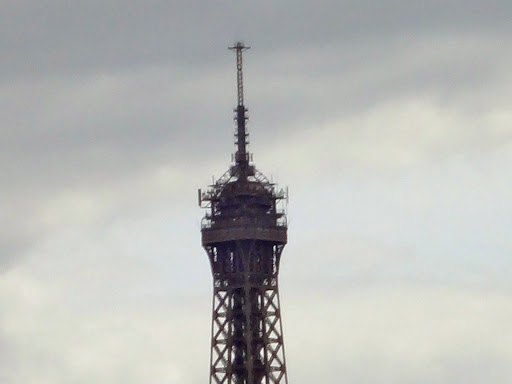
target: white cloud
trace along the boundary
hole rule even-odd
[[[433,382],[447,384],[462,380],[467,383],[493,382],[503,384],[507,383],[511,374],[512,352],[510,335],[511,331],[512,309],[509,295],[498,292],[471,289],[467,287],[406,284],[377,285],[373,286],[339,286],[337,291],[326,293],[323,299],[307,295],[293,301],[283,299],[283,311],[285,318],[285,335],[291,380],[301,383],[316,381],[332,382],[385,383],[424,383]]]
[[[11,384],[24,383],[62,383],[117,382],[138,383],[148,381],[158,383],[179,383],[186,379],[199,384],[207,375],[207,371],[193,370],[199,359],[206,368],[208,361],[209,299],[206,295],[198,298],[195,292],[186,294],[180,277],[183,273],[178,256],[172,253],[160,254],[164,237],[172,244],[176,234],[163,232],[153,225],[159,219],[154,217],[149,222],[153,224],[148,233],[141,230],[145,225],[125,222],[91,227],[75,224],[67,230],[61,230],[41,243],[25,257],[24,262],[4,272],[0,281],[0,305],[4,311],[0,319],[1,343],[8,348],[2,352],[2,382]]]
[[[345,170],[361,172],[361,170],[384,171],[400,168],[404,168],[446,160],[459,154],[492,150],[512,143],[512,130],[505,128],[512,124],[512,116],[505,110],[490,111],[476,118],[468,117],[463,111],[450,107],[445,107],[426,97],[392,100],[379,104],[356,116],[328,122],[323,125],[308,128],[302,127],[288,137],[284,146],[282,142],[261,155],[262,168],[272,167],[297,177],[301,174],[312,176],[328,177],[337,176]]]
[[[511,374],[512,359],[511,336],[512,311],[510,294],[490,289],[478,289],[470,286],[408,283],[348,284],[341,283],[337,286],[308,292],[307,286],[300,293],[282,285],[282,307],[290,380],[302,383],[314,381],[335,382],[342,381],[366,383],[425,383],[435,381],[442,384],[464,379],[467,384],[478,384],[492,379],[493,383],[506,384]],[[41,278],[33,264],[8,271],[0,282],[0,301],[6,315],[1,317],[2,343],[10,348],[2,360],[3,382],[7,384],[28,383],[112,382],[199,383],[207,379],[208,364],[210,308],[208,295],[192,298],[173,296],[171,290],[161,297],[149,292],[137,300],[129,286],[123,286],[123,275],[113,273],[110,288],[102,292],[96,284],[88,285],[81,277],[77,286],[73,271],[54,282]],[[123,290],[116,293],[117,303],[106,298],[119,282]],[[86,293],[96,298],[80,303]],[[115,266],[103,265],[109,272],[115,272]],[[102,279],[110,280],[107,272]]]

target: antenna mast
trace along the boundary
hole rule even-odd
[[[241,175],[245,175],[249,161],[249,156],[246,148],[248,143],[247,140],[248,135],[246,129],[246,122],[248,118],[246,114],[247,110],[244,105],[243,82],[243,52],[251,48],[249,46],[245,46],[243,42],[238,42],[233,46],[229,47],[230,50],[235,51],[236,55],[237,75],[237,90],[238,104],[234,111],[236,114],[235,119],[237,123],[237,130],[235,135],[236,139],[237,150],[235,154],[235,162],[240,171]]]

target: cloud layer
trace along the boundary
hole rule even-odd
[[[295,382],[422,383],[505,383],[512,374],[510,251],[507,229],[512,225],[511,182],[506,176],[512,162],[511,67],[511,4],[504,1],[393,2],[349,1],[213,4],[203,2],[145,1],[36,2],[4,1],[0,7],[0,42],[5,51],[0,66],[0,159],[2,215],[0,219],[0,380],[4,383],[200,383],[208,379],[211,275],[199,241],[201,211],[196,207],[196,190],[227,169],[233,148],[234,62],[225,46],[243,37],[254,48],[246,54],[245,73],[251,147],[258,168],[278,182],[290,186],[290,242],[283,257],[281,289],[290,380]]]

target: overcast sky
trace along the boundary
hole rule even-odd
[[[196,191],[228,169],[233,148],[232,108],[236,105],[234,56],[225,48],[240,39],[252,46],[245,59],[245,85],[252,153],[258,169],[290,190],[289,243],[284,252],[280,279],[282,314],[290,383],[427,384],[509,384],[512,376],[512,200],[512,50],[512,2],[508,1],[215,1],[69,1],[3,0],[0,4],[0,157],[0,382],[7,384],[207,383],[209,372],[212,279],[207,258],[200,245],[200,218]]]

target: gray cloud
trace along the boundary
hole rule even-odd
[[[463,381],[505,383],[510,374],[510,343],[503,343],[510,321],[510,243],[505,228],[510,228],[512,186],[503,175],[510,165],[510,78],[511,6],[508,2],[429,2],[421,5],[397,0],[380,5],[374,2],[186,3],[169,1],[123,2],[4,1],[0,6],[0,45],[5,49],[0,67],[0,158],[2,217],[0,221],[0,306],[5,310],[0,322],[3,362],[0,376],[2,383],[127,382],[202,382],[207,377],[209,266],[199,245],[199,219],[195,189],[227,169],[232,145],[231,110],[235,102],[233,58],[224,46],[242,37],[253,47],[246,59],[246,97],[250,112],[251,146],[258,168],[291,187],[290,242],[283,261],[282,287],[290,378],[300,381],[339,381],[341,371],[347,381],[409,383]],[[307,369],[313,353],[318,370]]]
[[[188,66],[205,68],[211,65],[211,60],[219,61],[217,53],[223,41],[235,40],[243,35],[268,52],[275,52],[283,47],[293,50],[341,40],[356,40],[367,37],[379,40],[382,36],[419,34],[423,32],[484,31],[501,34],[510,30],[509,19],[511,8],[507,1],[480,2],[476,1],[431,2],[422,4],[396,0],[382,5],[372,1],[356,2],[292,2],[249,4],[245,3],[225,4],[198,2],[185,4],[174,1],[150,1],[143,4],[134,1],[110,2],[91,1],[71,5],[63,1],[52,1],[42,4],[32,1],[4,2],[1,9],[2,20],[2,45],[9,53],[3,61],[1,70],[4,74],[43,75],[49,73],[80,73],[103,72],[109,68],[133,68],[160,63],[178,62]]]
[[[471,383],[479,383],[491,377],[499,383],[506,383],[510,372],[510,350],[506,335],[508,326],[498,318],[506,321],[510,315],[510,307],[502,307],[509,298],[493,291],[468,291],[464,288],[440,286],[433,289],[418,285],[394,285],[390,287],[380,285],[368,286],[363,292],[352,286],[340,287],[340,291],[331,294],[321,301],[316,297],[303,298],[310,310],[305,312],[301,304],[290,308],[283,314],[298,320],[287,331],[289,361],[303,361],[305,353],[310,359],[313,352],[317,357],[320,350],[324,359],[316,359],[314,368],[307,364],[298,364],[294,377],[296,381],[305,383],[320,377],[354,382],[371,383],[378,381],[388,383],[426,383],[433,379],[440,383],[451,383],[462,378]]]

